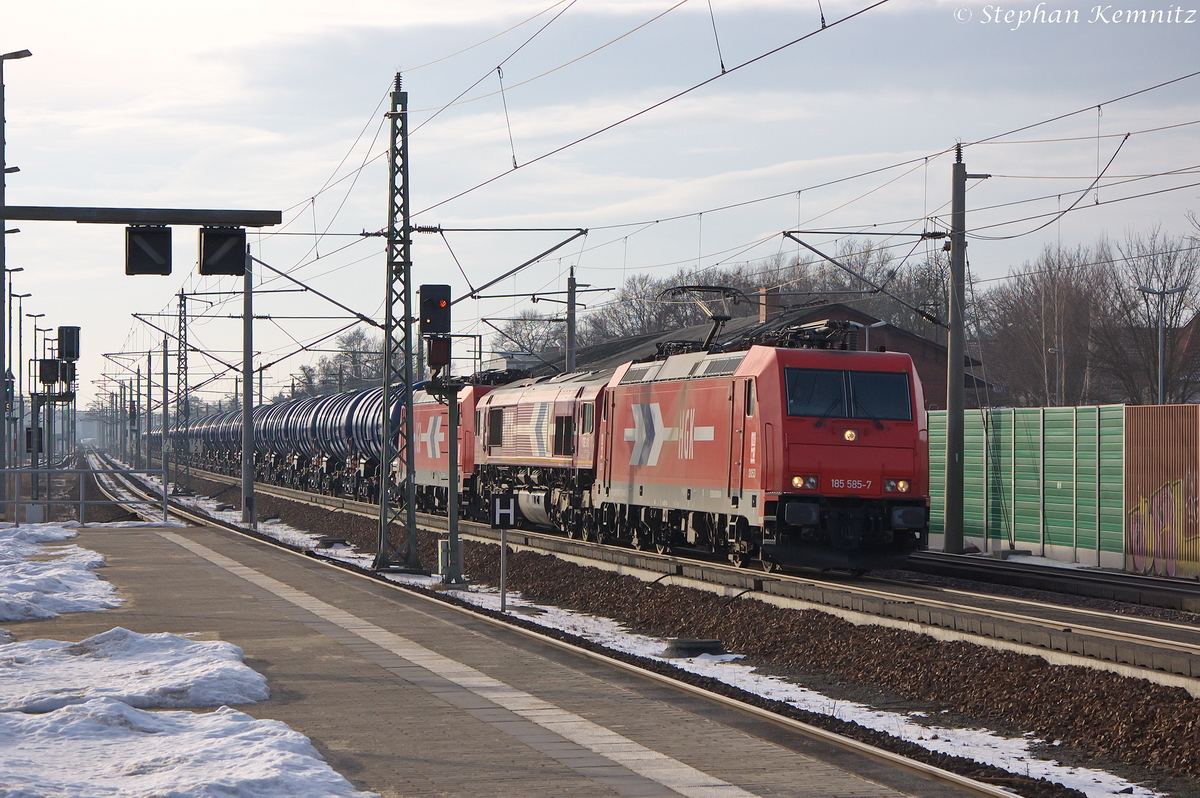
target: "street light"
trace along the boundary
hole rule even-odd
[[[7,348],[4,354],[5,367],[3,371],[5,384],[5,404],[4,443],[6,449],[13,445],[9,442],[14,440],[13,423],[13,412],[15,404],[16,384],[11,366],[13,362],[12,355],[12,295],[10,290],[7,305]],[[11,269],[4,268],[6,275],[23,271],[22,267]]]
[[[1055,406],[1062,406],[1062,364],[1061,360],[1062,354],[1060,350],[1056,348],[1048,348],[1047,352],[1055,355],[1056,368],[1055,383],[1055,389],[1056,393],[1055,400]]]
[[[1148,287],[1139,285],[1138,290],[1148,295],[1152,294],[1158,296],[1159,300],[1158,327],[1158,405],[1165,404],[1164,348],[1164,331],[1165,299],[1167,295],[1180,293],[1186,289],[1187,285],[1181,285],[1174,288],[1157,291]]]
[[[6,162],[4,121],[5,114],[3,68],[5,61],[26,58],[33,55],[28,49],[0,54],[0,214],[6,206],[5,192],[6,176],[19,170],[15,167],[9,168]],[[0,228],[4,233],[0,238],[0,269],[4,270],[0,275],[0,294],[8,294],[5,244],[8,231],[4,219],[0,215]],[[0,450],[0,471],[8,467],[7,442]],[[7,498],[4,481],[0,479],[0,498]],[[9,364],[6,359],[0,366],[0,374],[7,373]],[[4,341],[0,339],[0,360],[5,352]],[[4,334],[4,320],[0,318],[0,337]],[[3,312],[4,305],[0,302],[0,312]]]

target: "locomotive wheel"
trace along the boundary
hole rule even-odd
[[[671,547],[669,543],[665,541],[655,541],[655,549],[658,554],[663,555],[669,554],[671,551]]]
[[[762,570],[767,573],[774,573],[780,570],[779,564],[771,559],[765,557],[759,560],[759,564]]]
[[[741,568],[746,567],[749,562],[749,556],[743,552],[734,551],[729,553],[728,557],[731,563],[736,567]]]

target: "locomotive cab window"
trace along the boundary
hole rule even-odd
[[[584,403],[581,408],[580,415],[580,434],[586,435],[592,434],[594,427],[594,403]]]
[[[848,418],[874,420],[911,421],[913,416],[908,374],[901,372],[873,372],[785,368],[788,415],[823,418]]]
[[[788,416],[846,417],[844,372],[834,370],[800,369],[789,368],[785,370]]]
[[[488,435],[487,440],[489,446],[501,447],[503,444],[503,408],[496,408],[489,410],[488,421]]]
[[[912,403],[910,399],[908,375],[903,373],[889,372],[848,372],[850,387],[852,418],[907,421],[912,421]]]
[[[574,418],[570,416],[556,416],[555,421],[555,428],[553,450],[554,455],[560,455],[569,456],[574,454]]]
[[[755,412],[755,399],[754,382],[748,379],[745,383],[745,395],[744,399],[745,413],[747,417],[753,416]]]

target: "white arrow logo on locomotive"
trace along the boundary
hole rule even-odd
[[[668,441],[677,440],[679,431],[677,427],[666,427],[662,417],[660,403],[636,404],[632,406],[634,427],[625,429],[624,434],[625,440],[634,442],[630,459],[630,466],[656,466],[663,444]]]
[[[419,441],[425,444],[427,449],[427,456],[431,459],[440,459],[441,455],[440,443],[445,439],[445,434],[440,431],[441,421],[441,417],[437,415],[430,418],[427,431],[419,436]]]

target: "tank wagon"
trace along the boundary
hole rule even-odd
[[[687,351],[650,362],[629,362],[613,370],[528,379],[501,385],[469,384],[459,392],[459,489],[464,514],[483,520],[493,494],[515,494],[525,521],[572,536],[648,549],[703,552],[743,564],[807,566],[861,570],[893,564],[928,543],[928,437],[921,386],[910,357],[903,353],[849,351],[836,337],[807,330],[732,352]],[[382,406],[379,389],[303,400],[255,409],[258,478],[303,489],[376,500]],[[444,400],[418,389],[414,393],[415,457],[419,510],[444,512],[449,485],[449,416]],[[240,412],[198,420],[186,434],[200,438],[207,462],[232,473],[239,463]],[[398,400],[391,415],[398,421],[403,402]]]

